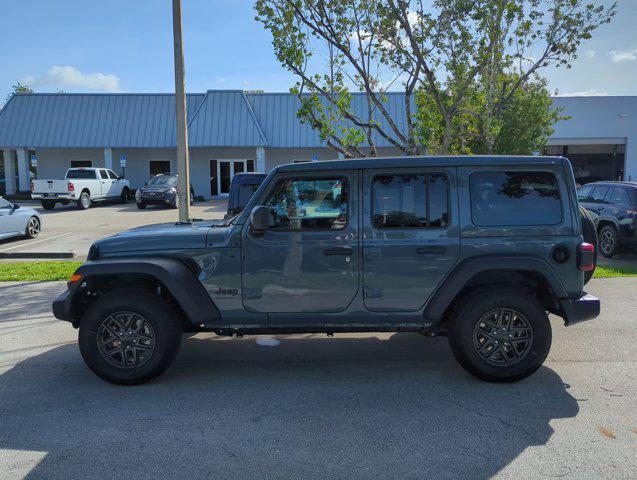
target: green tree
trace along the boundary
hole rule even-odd
[[[12,89],[11,93],[8,94],[5,100],[5,103],[10,99],[13,94],[31,93],[35,93],[34,92],[30,87],[30,86],[26,84],[22,84],[21,82],[17,82],[17,84],[13,85],[12,84]]]
[[[382,138],[408,155],[420,153],[424,144],[430,153],[529,153],[542,147],[560,115],[553,107],[542,71],[550,67],[570,68],[580,46],[600,25],[610,22],[616,11],[616,4],[600,5],[582,0],[382,0],[256,0],[257,19],[272,33],[275,56],[298,80],[292,90],[301,100],[298,118],[311,124],[332,147],[348,156],[376,155],[375,138]],[[387,91],[398,87],[405,93],[406,130],[399,129],[387,109]],[[352,108],[352,91],[365,92],[365,108]],[[414,113],[411,108],[413,99],[418,107]]]

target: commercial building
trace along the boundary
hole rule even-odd
[[[168,94],[19,94],[13,96],[0,112],[0,192],[4,183],[6,192],[29,191],[30,178],[61,178],[67,168],[79,166],[103,166],[125,176],[135,189],[157,173],[176,172],[174,95]],[[211,90],[205,93],[187,95],[191,182],[197,194],[208,198],[227,195],[233,174],[245,171],[267,172],[277,165],[290,162],[317,161],[338,158],[336,152],[328,148],[317,132],[297,118],[298,100],[293,94]],[[558,123],[549,142],[548,153],[567,156],[573,163],[578,181],[621,178],[637,180],[637,97],[558,97],[553,100],[569,118]],[[389,93],[386,106],[399,129],[405,129],[405,108],[403,94]],[[377,135],[376,142],[382,155],[398,155],[399,151]],[[362,113],[366,110],[364,94],[353,94],[353,107]]]

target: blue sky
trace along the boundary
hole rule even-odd
[[[2,43],[0,49],[0,104],[16,81],[29,82],[36,91],[47,92],[63,89],[68,92],[171,92],[174,88],[172,45],[171,0],[105,0],[100,2],[81,0],[2,0]],[[208,89],[261,89],[267,91],[287,91],[294,81],[291,75],[281,68],[273,55],[269,34],[254,19],[253,0],[183,0],[187,91],[202,92]],[[637,0],[620,0],[619,13],[611,25],[604,26],[594,34],[594,38],[582,46],[579,58],[571,69],[549,69],[542,73],[549,78],[551,89],[558,89],[559,94],[598,95],[637,95]]]

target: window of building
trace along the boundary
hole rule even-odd
[[[149,160],[149,175],[151,178],[157,175],[162,174],[171,174],[171,164],[170,160]]]
[[[92,167],[92,160],[72,160],[70,163],[71,168],[88,168]]]
[[[446,175],[437,173],[425,174],[379,175],[372,179],[372,223],[375,228],[435,228],[446,227],[448,223],[448,181]]]
[[[343,178],[291,178],[280,180],[275,187],[266,204],[270,209],[274,221],[271,229],[291,231],[329,229],[341,229],[346,226],[348,213],[348,187],[347,180]]]
[[[254,160],[248,160],[246,161],[247,167],[247,172],[252,172],[256,171],[254,169],[255,165]]]
[[[477,172],[470,175],[470,187],[472,218],[474,224],[481,226],[493,226],[552,225],[559,224],[562,219],[562,213],[559,186],[556,178],[552,173],[533,171],[517,171],[513,172]]]

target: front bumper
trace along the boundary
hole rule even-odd
[[[61,294],[53,301],[52,308],[55,318],[66,321],[72,322],[71,306],[73,293],[75,293],[71,290],[67,290]]]
[[[600,313],[600,303],[599,299],[592,295],[582,291],[582,295],[580,298],[572,299],[565,299],[561,301],[561,304],[564,314],[565,325],[568,326],[598,317]]]

